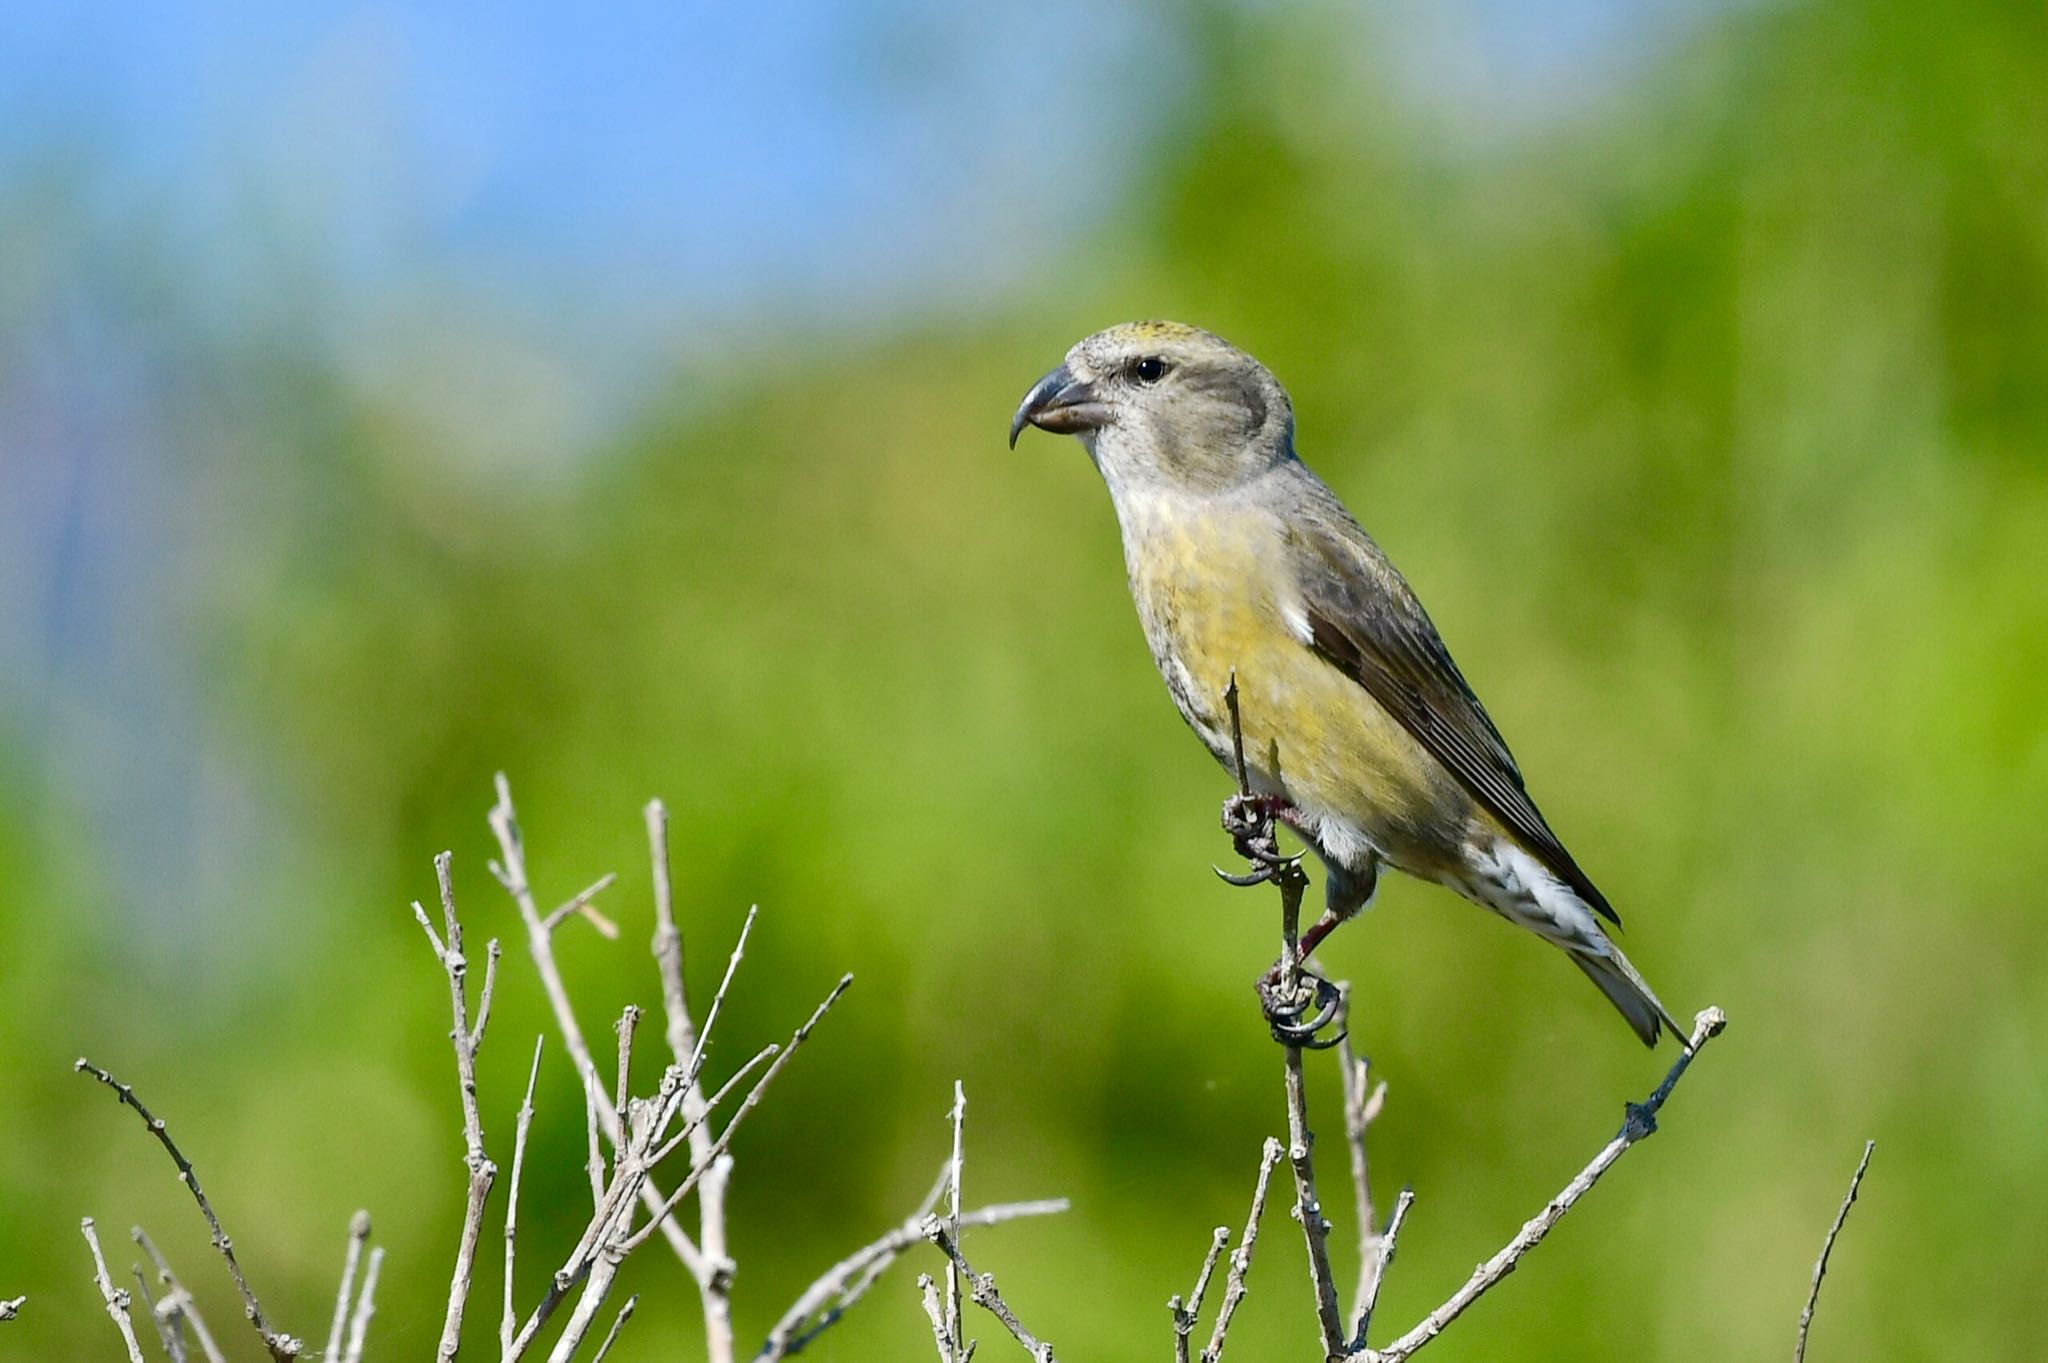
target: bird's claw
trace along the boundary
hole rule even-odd
[[[1221,814],[1222,827],[1236,842],[1253,841],[1263,842],[1271,839],[1275,823],[1291,811],[1291,806],[1281,797],[1269,794],[1237,792],[1230,795],[1223,803]]]
[[[1234,847],[1237,852],[1251,862],[1278,871],[1288,869],[1299,865],[1304,854],[1285,855],[1278,853],[1270,843],[1264,846],[1247,840],[1239,840]]]
[[[1250,887],[1289,878],[1299,873],[1301,855],[1288,856],[1280,853],[1275,826],[1292,810],[1288,802],[1274,795],[1240,793],[1229,796],[1222,806],[1221,826],[1232,839],[1234,850],[1251,864],[1251,870],[1242,874],[1233,874],[1212,867],[1226,883],[1240,887]]]
[[[1302,859],[1302,854],[1286,856],[1239,841],[1235,849],[1252,864],[1252,869],[1245,873],[1231,873],[1212,865],[1212,871],[1227,884],[1239,887],[1250,887],[1275,881],[1298,872]]]
[[[1347,1035],[1342,1029],[1330,1037],[1320,1037],[1319,1032],[1338,1016],[1343,1006],[1343,994],[1333,983],[1298,963],[1291,972],[1278,965],[1258,982],[1257,990],[1262,1009],[1274,1039],[1284,1045],[1320,1050],[1334,1047]],[[1302,1020],[1312,1007],[1315,1015]]]
[[[1241,888],[1252,887],[1271,881],[1275,878],[1275,871],[1269,867],[1257,866],[1249,872],[1241,874],[1234,874],[1212,865],[1212,871],[1226,884]]]

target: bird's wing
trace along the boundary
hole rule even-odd
[[[1360,684],[1554,873],[1603,916],[1619,926],[1619,917],[1556,837],[1529,796],[1513,756],[1456,665],[1418,599],[1379,548],[1332,499],[1287,527],[1298,551],[1291,559],[1300,566],[1300,589],[1312,650]]]

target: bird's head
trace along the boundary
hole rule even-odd
[[[1164,485],[1198,491],[1216,491],[1233,486],[1292,456],[1292,411],[1285,390],[1261,363],[1221,338],[1194,327],[1172,322],[1137,322],[1112,327],[1083,339],[1068,352],[1063,363],[1035,384],[1016,410],[1009,433],[1012,447],[1026,425],[1079,437],[1112,486]]]

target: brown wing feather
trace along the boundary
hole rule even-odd
[[[1353,679],[1398,720],[1550,869],[1600,914],[1619,926],[1619,917],[1553,833],[1525,789],[1518,765],[1411,590],[1372,540],[1332,501],[1330,523],[1310,518],[1291,527],[1303,569],[1301,589],[1314,651]]]

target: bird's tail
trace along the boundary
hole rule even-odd
[[[1569,956],[1614,1005],[1646,1045],[1654,1047],[1658,1040],[1660,1023],[1671,1030],[1682,1046],[1689,1044],[1689,1032],[1671,1016],[1639,973],[1612,942],[1603,940],[1595,947],[1567,947]]]

